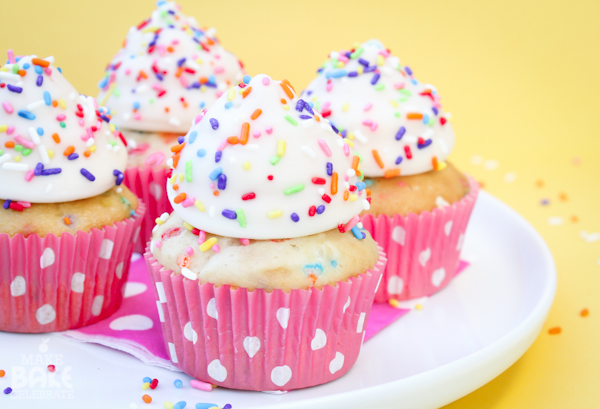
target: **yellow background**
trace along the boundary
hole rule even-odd
[[[194,15],[202,25],[217,27],[221,42],[244,62],[249,74],[266,73],[277,79],[288,78],[299,90],[306,86],[329,51],[350,47],[355,42],[377,37],[414,71],[417,79],[436,85],[446,110],[452,113],[457,142],[451,158],[461,168],[483,182],[485,188],[521,213],[540,231],[554,254],[560,279],[556,299],[543,332],[525,356],[495,380],[447,408],[597,408],[600,404],[600,241],[588,243],[579,236],[581,231],[600,233],[600,3],[596,1],[508,1],[504,2],[426,1],[239,1],[181,1],[184,13]],[[125,0],[83,1],[4,1],[1,6],[0,51],[12,48],[18,54],[55,55],[57,64],[80,92],[94,96],[105,65],[118,50],[130,26],[140,22],[152,13],[154,2]],[[564,224],[556,226],[548,224],[549,217],[562,217]],[[561,326],[561,335],[548,335],[548,328]],[[578,312],[589,307],[590,316],[582,319]],[[546,207],[540,204],[542,198],[551,201]]]

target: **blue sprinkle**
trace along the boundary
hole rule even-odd
[[[221,174],[218,178],[218,189],[221,190],[225,190],[226,188],[227,178],[225,174]]]
[[[43,72],[43,68],[41,66],[37,66],[37,64],[34,68],[34,69],[37,74],[42,74]]]
[[[100,89],[104,89],[108,83],[108,77],[104,77],[98,84],[98,88]],[[38,72],[38,74],[41,74],[41,72]],[[37,68],[36,71],[37,73]]]
[[[312,274],[313,275],[319,275],[323,274],[323,268],[322,263],[318,262],[314,264],[306,264],[303,268],[303,272],[308,276]]]
[[[209,178],[214,181],[215,180],[222,174],[222,169],[223,168],[219,167],[215,169],[210,173]]]
[[[30,68],[30,64],[29,63],[25,63],[22,68],[25,70],[28,70],[26,69]]]
[[[39,127],[36,129],[36,133],[37,132],[39,136],[43,136],[44,135],[44,131],[43,128]]]
[[[219,128],[219,124],[218,120],[214,118],[210,118],[210,120],[209,121],[213,130],[217,130]]]
[[[220,162],[220,161],[222,157],[222,151],[217,151],[215,154],[215,161],[216,163]]]
[[[423,144],[418,143],[417,146],[420,149],[422,149],[432,144],[432,139],[425,140]]]
[[[60,71],[58,72],[62,74],[62,69],[59,67],[57,67],[57,70]]]
[[[81,168],[80,171],[80,173],[90,181],[95,181],[95,176],[88,171],[87,169],[83,168]]]
[[[225,105],[225,107],[224,105],[225,109],[228,109],[232,107],[233,105],[232,101],[228,101]]]
[[[331,260],[331,264],[333,267],[337,267],[337,263],[338,264],[336,260]]]
[[[144,383],[151,383],[152,381],[152,379],[148,377],[144,377],[143,380]]]
[[[413,73],[409,66],[405,66],[405,72],[410,76],[412,76]]]
[[[227,218],[233,220],[237,218],[237,215],[235,211],[226,209],[222,211],[222,215]]]
[[[423,124],[428,124],[429,122],[429,116],[428,114],[424,114],[423,118],[422,122],[423,120]]]
[[[14,86],[10,84],[7,84],[7,87],[11,92],[20,93],[24,90],[20,87]]]
[[[189,136],[189,143],[192,144],[193,144],[196,139],[197,135],[197,131],[192,131]]]
[[[370,186],[374,185],[375,182],[371,179],[364,179],[364,183],[368,186]]]
[[[202,101],[201,103],[200,101],[200,108],[204,108],[206,106],[206,102]]]
[[[329,73],[329,76],[332,78],[339,78],[347,75],[347,71],[343,69],[341,69]]]
[[[359,240],[361,240],[365,238],[365,236],[360,230],[357,226],[354,226],[351,230],[355,237]]]
[[[199,149],[197,152],[197,156],[199,157],[203,157],[207,154],[206,153],[205,149]]]
[[[208,409],[214,407],[218,407],[218,405],[217,404],[209,403],[197,403],[195,406],[196,409]]]
[[[291,214],[291,218],[294,222],[298,222],[300,219],[298,215],[299,214],[293,213]]]
[[[317,207],[316,212],[318,214],[322,214],[325,210],[325,206],[323,205],[321,205]]]
[[[76,153],[73,153],[71,154],[67,157],[69,161],[70,160],[74,160],[78,158],[80,156]]]
[[[183,384],[183,382],[181,380],[177,379],[174,382],[174,386],[179,389],[180,388],[182,388]]]
[[[419,82],[415,79],[411,79],[411,83],[414,85],[417,85],[418,83]]]
[[[333,167],[332,163],[328,162],[327,162],[326,166],[327,174],[330,176],[332,176],[333,171]]]
[[[406,128],[403,126],[401,126],[397,133],[395,137],[398,141],[402,139],[402,138],[406,132]]]
[[[216,84],[216,76],[214,75],[210,75],[208,78],[209,83],[214,84]]]
[[[42,85],[43,83],[43,77],[42,75],[38,75],[37,79],[36,80],[36,84],[38,87]]]
[[[184,409],[186,407],[187,403],[184,401],[180,401],[174,405],[174,409]]]
[[[366,184],[363,182],[357,182],[356,185],[358,191],[361,191],[365,189],[366,188]]]
[[[181,136],[179,136],[178,139],[178,143],[181,144],[185,142],[185,137]]]
[[[246,76],[243,76],[243,81],[246,85],[247,84],[250,82],[251,78],[252,77],[248,75],[244,75]]]
[[[137,101],[133,103],[133,108],[135,109],[139,109],[141,105],[138,101]]]
[[[404,157],[400,156],[396,159],[395,164],[398,165],[402,162],[403,158]]]
[[[32,113],[28,111],[24,110],[20,110],[19,112],[18,110],[18,115],[23,118],[30,120],[35,120],[36,116]]]
[[[380,74],[379,73],[375,73],[373,77],[372,78],[371,83],[372,85],[376,85],[376,84],[380,78]]]

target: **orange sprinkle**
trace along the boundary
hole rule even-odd
[[[180,78],[180,77],[183,72],[183,67],[179,67],[176,72],[175,74],[176,78]]]
[[[24,70],[19,70],[18,73],[21,77],[24,77],[26,75],[26,71]]]
[[[314,118],[317,122],[320,122],[320,117],[317,115],[315,115]]]
[[[432,157],[432,166],[434,170],[439,170],[439,166],[438,161],[436,156]]]
[[[173,186],[173,190],[178,191],[179,187],[179,186],[178,184],[174,184]]]
[[[206,77],[200,77],[199,82],[202,84],[208,83],[208,78]]]
[[[347,201],[349,197],[349,192],[350,191],[346,190],[344,192],[344,200]]]
[[[286,100],[283,98],[281,98],[280,102],[283,104],[287,104],[287,100]]]
[[[71,225],[71,219],[70,221],[69,217],[64,217],[64,219],[63,219],[65,224],[70,225]]]
[[[172,46],[168,46],[170,47],[167,47],[167,51],[170,52],[174,52],[174,48]]]
[[[579,219],[578,216],[574,215],[572,216],[571,217],[571,222],[576,223],[580,220]]]
[[[139,78],[140,77],[144,79],[147,79],[148,77],[146,73],[142,70],[140,70],[139,74]]]
[[[227,142],[232,145],[238,144],[239,143],[239,139],[235,136],[232,136],[227,138]]]
[[[253,113],[252,112],[251,119],[254,120],[259,117],[262,113],[262,111],[261,109],[256,109]]]
[[[56,133],[55,132],[52,136],[53,140],[57,143],[61,143],[59,142],[61,141],[59,135]]]
[[[414,119],[418,120],[423,119],[423,114],[414,112],[410,112],[412,113],[407,113],[407,119]]]
[[[557,326],[557,327],[550,328],[548,332],[551,336],[552,335],[560,334],[562,331],[561,327]]]
[[[317,278],[314,274],[310,274],[309,277],[311,280],[313,285],[314,285],[317,279]]]
[[[589,310],[586,308],[585,308],[580,311],[580,316],[583,317],[587,317],[589,314]]]
[[[245,98],[249,95],[252,89],[252,87],[248,87],[242,94],[242,97]]]
[[[366,195],[368,197],[372,196],[371,195],[371,193],[370,189],[365,189]]]
[[[174,203],[178,204],[185,200],[187,196],[186,193],[181,193],[178,195],[173,199]]]
[[[68,156],[72,154],[75,150],[74,146],[68,146],[65,150],[63,154],[64,156]]]
[[[283,89],[288,97],[291,99],[295,98],[294,97],[294,95],[287,84],[289,84],[290,83],[286,81],[288,80],[283,80],[280,84],[280,85]]]
[[[392,169],[385,171],[384,176],[386,178],[390,178],[395,177],[400,175],[400,169]]]
[[[31,60],[32,64],[37,65],[44,67],[44,68],[49,66],[49,62],[45,60],[38,58],[34,58]]]
[[[338,187],[338,174],[335,172],[332,173],[331,188],[331,194],[334,195],[337,193]]]
[[[13,141],[8,141],[5,143],[5,147],[8,148],[14,148],[15,144]]]
[[[356,175],[360,177],[362,174],[363,173],[359,170],[354,171],[356,172]]]
[[[246,145],[248,141],[249,135],[249,131],[250,127],[249,123],[245,122],[242,125],[241,135],[240,139],[240,143],[243,145]]]
[[[178,152],[174,154],[172,158],[173,160],[173,168],[176,168],[180,157],[180,152]]]
[[[377,150],[372,150],[372,153],[378,165],[381,169],[384,169],[384,165],[379,154]]]
[[[142,396],[142,400],[146,403],[150,403],[152,402],[152,398],[148,395],[146,394]]]
[[[169,107],[165,107],[164,110],[164,111],[168,113],[170,111]]]
[[[91,151],[90,150],[86,150],[84,153],[85,158],[86,157],[89,157],[91,155]]]
[[[191,262],[191,258],[190,257],[186,255],[183,255],[179,257],[177,263],[180,268],[188,267],[189,266]]]
[[[55,107],[59,106],[58,105],[58,102],[55,100],[52,101],[52,106]]]
[[[215,196],[219,196],[219,191],[214,191],[213,194]]]
[[[180,152],[183,148],[185,146],[186,142],[183,142],[185,143],[175,145],[170,148],[171,151],[174,152]]]
[[[285,79],[281,81],[283,82],[281,83],[285,84],[291,88],[295,93],[295,89],[290,82],[286,79]],[[293,98],[293,96],[289,97],[292,98]]]
[[[356,172],[360,159],[359,157],[355,155],[352,159],[352,164],[351,166]]]

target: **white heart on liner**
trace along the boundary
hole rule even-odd
[[[362,332],[364,324],[365,319],[366,317],[366,313],[364,312],[362,312],[359,317],[359,319],[357,325],[357,331],[355,332],[359,333]]]
[[[103,239],[100,250],[99,254],[99,258],[106,259],[110,259],[111,256],[113,251],[114,243],[114,242],[108,239]]]
[[[195,345],[198,339],[198,335],[196,331],[192,328],[191,322],[187,322],[189,323],[185,324],[183,334],[184,332],[184,337],[189,341],[193,342]]]
[[[276,317],[282,328],[286,329],[288,326],[288,324],[290,316],[290,309],[288,308],[279,308],[276,313]]]
[[[146,284],[135,282],[127,282],[124,287],[125,288],[123,297],[126,298],[132,297],[143,293],[146,292],[147,288]]]
[[[405,243],[406,233],[405,229],[401,226],[397,226],[393,229],[392,234],[392,240],[393,240],[399,244],[402,245],[406,244]]]
[[[346,309],[350,306],[351,302],[351,299],[349,295],[348,299],[343,308],[343,313],[345,313]]]
[[[439,287],[446,275],[445,269],[443,267],[434,271],[432,275],[431,280],[432,284],[436,287]]]
[[[216,306],[216,300],[215,298],[211,298],[208,303],[207,306],[207,315],[215,319],[218,319],[218,312]]]
[[[258,351],[260,350],[261,344],[260,340],[258,337],[254,337],[246,336],[243,342],[243,346],[245,350],[248,354],[250,358],[253,358]]]
[[[403,291],[404,284],[402,278],[394,275],[395,276],[391,276],[388,280],[387,287],[387,292],[390,294],[398,295],[402,293]]]
[[[159,317],[160,322],[165,322],[164,313],[160,301],[156,301]]]
[[[178,357],[177,359],[176,349],[174,344],[170,342],[168,342],[169,350],[172,362],[174,363],[178,363]]]
[[[160,185],[155,182],[151,182],[149,186],[149,191],[152,195],[157,201],[161,198],[163,193],[163,189]]]
[[[596,242],[596,241],[600,240],[600,233],[596,232],[592,233],[588,233],[587,231],[581,231],[580,233],[580,237],[585,241],[588,243]]]
[[[271,373],[271,379],[274,384],[281,387],[288,383],[292,376],[292,372],[290,367],[286,365],[280,366],[274,368]]]
[[[99,316],[102,310],[102,308],[104,300],[104,296],[103,295],[99,295],[94,298],[92,305],[91,311],[92,315],[97,316]]]
[[[77,272],[72,275],[71,282],[71,290],[76,293],[83,293],[84,291],[84,284],[86,276],[82,273],[81,272]]]
[[[334,359],[330,362],[329,367],[329,371],[333,374],[338,371],[343,367],[344,361],[344,356],[341,352],[336,352],[336,355]]]
[[[453,221],[448,221],[444,226],[444,231],[447,237],[448,236],[449,236],[453,225]]]
[[[23,295],[26,293],[26,281],[24,277],[22,276],[16,276],[13,280],[10,285],[10,290],[11,296],[16,297]]]
[[[327,337],[325,333],[322,329],[318,328],[316,330],[315,336],[311,342],[311,349],[314,351],[322,348],[326,346],[327,341]]]
[[[40,267],[43,269],[50,266],[54,264],[55,260],[55,255],[54,251],[50,248],[46,248],[43,252],[41,257],[40,258]]]
[[[115,268],[115,274],[119,280],[120,279],[121,279],[123,274],[124,262],[121,262],[117,264]]]
[[[431,252],[430,248],[427,248],[420,253],[418,257],[419,263],[424,267],[430,258],[431,256]]]
[[[208,365],[207,370],[210,377],[219,382],[224,382],[227,377],[227,369],[223,366],[221,364],[219,359],[215,359]]]
[[[166,295],[164,288],[164,286],[162,282],[156,282],[156,286],[159,299],[159,300],[161,303],[165,303],[167,302]]]
[[[462,247],[464,239],[464,234],[461,234],[459,237],[457,244],[456,250],[459,251],[463,248]]]
[[[115,331],[131,330],[136,331],[142,331],[151,329],[153,326],[153,321],[149,317],[139,314],[130,315],[119,317],[111,321],[109,325],[110,328]]]
[[[53,322],[56,318],[56,312],[53,307],[49,304],[45,304],[39,308],[36,312],[36,319],[41,325],[45,325]]]

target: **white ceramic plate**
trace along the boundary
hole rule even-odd
[[[148,407],[163,407],[163,401],[186,401],[190,409],[198,402],[232,404],[234,409],[257,408],[310,408],[343,409],[375,407],[414,408],[436,408],[452,402],[482,386],[507,369],[529,348],[541,329],[553,300],[556,284],[555,267],[549,250],[538,234],[523,218],[489,194],[481,192],[466,237],[463,256],[473,264],[445,290],[428,300],[423,310],[413,311],[364,344],[361,355],[352,370],[340,379],[328,384],[280,395],[217,389],[210,393],[190,389],[187,375],[147,366],[129,355],[100,346],[75,342],[53,335],[25,335],[0,333],[0,368],[8,373],[0,381],[0,391],[15,381],[23,385],[11,396],[0,394],[0,408],[129,408],[132,402],[143,409],[142,395],[148,392],[154,400]],[[141,385],[144,376],[160,379],[159,388],[142,392]],[[59,369],[51,383],[45,367],[58,359]],[[183,390],[172,386],[175,378],[185,381]]]

